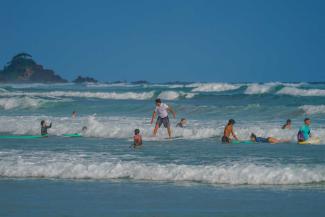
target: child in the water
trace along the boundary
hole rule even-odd
[[[139,129],[135,129],[134,134],[134,138],[133,136],[134,140],[133,147],[137,147],[142,145],[142,137],[140,133],[140,130]]]
[[[46,120],[42,120],[41,123],[41,135],[44,136],[48,134],[47,129],[51,128],[52,127],[52,123],[51,122],[48,126],[45,121]]]

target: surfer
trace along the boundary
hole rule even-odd
[[[291,127],[291,121],[289,118],[284,125],[283,124],[282,129],[289,129],[290,131]]]
[[[140,130],[139,129],[135,129],[134,134],[133,140],[134,139],[133,147],[137,147],[142,145],[142,137],[140,133]]]
[[[305,118],[304,121],[304,125],[300,128],[298,132],[297,137],[298,142],[302,142],[306,141],[311,138],[311,134],[310,129],[311,120],[309,118]]]
[[[261,137],[257,137],[253,132],[250,137],[250,138],[252,142],[261,143],[285,143],[290,141],[291,140],[279,139],[272,137],[266,137],[268,138]]]
[[[154,111],[152,116],[151,123],[152,124],[157,114],[158,116],[153,133],[154,136],[156,136],[158,130],[161,126],[163,124],[166,129],[167,127],[167,131],[168,133],[170,139],[171,137],[171,131],[169,119],[168,115],[168,111],[172,113],[174,118],[176,118],[176,114],[174,110],[169,106],[166,104],[161,102],[161,98],[160,100],[159,98],[155,100],[156,107]]]
[[[232,138],[231,140],[230,136],[232,136],[235,140],[239,140],[238,139],[233,130],[233,127],[235,123],[235,120],[234,119],[230,119],[224,129],[224,134],[222,138],[222,143],[231,143]]]
[[[178,123],[177,123],[176,127],[184,128],[187,123],[187,120],[185,118],[181,118],[180,122]]]
[[[72,113],[72,119],[76,119],[77,115],[77,113],[78,112],[74,111]]]
[[[47,135],[48,134],[47,129],[51,128],[52,127],[52,123],[51,122],[48,126],[45,121],[46,120],[42,120],[41,123],[41,135],[44,136],[42,135]]]

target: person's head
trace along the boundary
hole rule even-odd
[[[87,131],[88,128],[85,126],[82,128],[82,131]]]
[[[291,125],[291,119],[289,119],[286,121],[286,125]]]
[[[185,118],[181,118],[180,123],[184,125],[185,123],[186,125],[187,121]]]
[[[160,106],[161,104],[161,99],[159,98],[158,97],[155,101],[156,106]]]
[[[234,125],[235,124],[235,120],[234,119],[230,119],[228,122],[228,125]]]
[[[45,120],[42,120],[41,122],[41,126],[44,126],[45,124]]]
[[[73,111],[72,114],[73,117],[77,116],[77,112],[75,111]]]
[[[256,135],[253,133],[251,133],[250,137],[251,141],[256,141]]]
[[[310,118],[306,118],[305,117],[304,122],[306,125],[310,125],[311,123],[311,122]]]
[[[135,129],[134,134],[136,135],[140,134],[140,130],[139,129]]]

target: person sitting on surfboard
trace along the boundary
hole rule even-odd
[[[297,137],[298,142],[302,142],[306,141],[311,138],[311,134],[310,129],[311,120],[309,118],[305,118],[304,121],[304,125],[300,128],[298,132]]]
[[[47,125],[44,119],[43,121],[42,119],[41,124],[41,135],[47,135],[48,134],[47,129],[51,128],[52,127],[52,123],[49,124],[51,125]]]
[[[167,127],[167,131],[168,133],[170,139],[171,137],[171,131],[169,119],[168,115],[168,111],[172,113],[174,118],[176,118],[176,114],[174,110],[169,106],[166,104],[161,102],[161,98],[160,100],[159,98],[155,100],[156,107],[154,111],[152,116],[151,123],[152,124],[157,114],[158,116],[155,127],[153,133],[154,136],[156,136],[158,130],[161,126],[163,124],[166,129]]]
[[[134,134],[134,141],[133,145],[134,147],[139,146],[143,145],[142,144],[142,137],[140,133],[140,130],[139,129],[135,129]]]
[[[235,123],[235,120],[234,119],[230,119],[224,129],[224,134],[222,138],[222,143],[231,143],[231,139],[232,140],[230,137],[230,136],[234,136],[232,137],[236,140],[238,140],[238,139],[233,130],[233,127]]]
[[[291,141],[289,140],[279,139],[272,137],[262,138],[264,137],[257,137],[253,132],[250,137],[250,139],[252,142],[261,143],[283,143]]]
[[[283,124],[282,129],[289,129],[290,131],[291,127],[291,121],[289,118],[284,125]]]

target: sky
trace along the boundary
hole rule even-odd
[[[101,81],[128,80],[126,81],[145,80],[153,82],[184,81],[217,82],[318,81],[325,81],[325,1],[319,0],[236,0],[195,0],[144,0],[97,1],[27,0],[1,0],[0,15],[0,66],[4,65],[17,53],[24,52],[30,53],[36,61],[46,68],[55,70],[62,77],[72,80],[78,75],[94,77]]]

